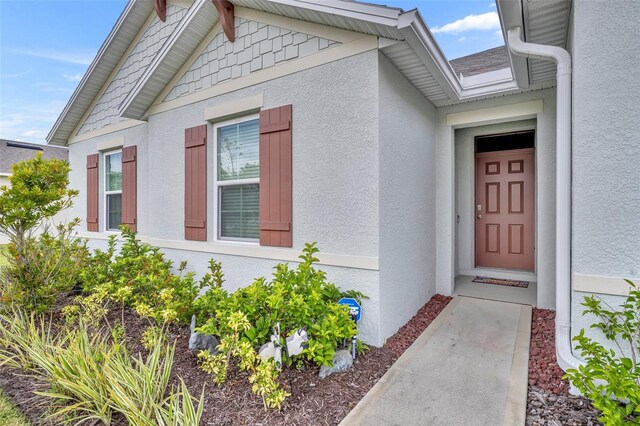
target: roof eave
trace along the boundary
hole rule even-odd
[[[166,75],[173,76],[180,70],[180,64],[184,63],[215,25],[219,19],[216,9],[209,0],[196,0],[174,31],[126,97],[120,106],[119,111],[122,117],[140,120],[144,119],[147,110],[160,94],[170,80]],[[164,72],[159,75],[158,70],[161,66]]]
[[[133,25],[141,27],[153,8],[152,3],[148,1],[130,0],[92,62],[47,136],[46,140],[48,144],[62,146],[66,146],[69,138],[89,106],[102,87],[117,64],[120,58],[135,35],[125,34],[125,26],[133,15],[144,16],[144,20],[139,18]],[[116,60],[108,61],[108,57],[115,48],[114,41],[120,38],[124,39],[125,43],[117,49],[122,51],[115,54]],[[75,122],[69,124],[70,116],[78,108],[82,109]],[[82,97],[90,99],[85,107],[77,104]],[[130,38],[129,43],[125,42]]]

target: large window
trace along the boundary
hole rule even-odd
[[[222,240],[257,241],[259,237],[259,120],[255,117],[246,117],[242,119],[220,123],[214,126],[215,156],[216,165],[215,170],[216,211],[217,217],[216,238]]]
[[[121,151],[113,151],[104,154],[105,161],[104,178],[105,210],[105,228],[109,231],[117,231],[121,223],[122,213],[122,155]]]

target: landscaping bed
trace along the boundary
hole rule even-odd
[[[222,386],[216,386],[209,375],[198,368],[196,355],[188,349],[189,327],[175,325],[169,326],[169,339],[177,341],[171,381],[174,385],[178,383],[178,376],[184,380],[193,396],[198,396],[205,385],[204,411],[201,425],[257,425],[261,424],[314,425],[331,425],[338,424],[390,367],[394,362],[444,308],[451,298],[436,294],[414,317],[393,336],[383,348],[372,348],[354,361],[354,367],[345,373],[335,374],[325,379],[318,379],[319,367],[311,365],[301,369],[284,368],[280,378],[282,385],[291,395],[285,402],[282,410],[265,410],[261,398],[251,392],[251,386],[247,380],[248,373],[232,369],[229,373],[227,380]],[[48,425],[53,424],[43,420],[50,399],[32,394],[34,390],[45,390],[39,380],[21,374],[3,366],[0,370],[0,384],[11,400],[28,418],[35,425]],[[124,314],[126,343],[133,352],[148,352],[140,343],[142,332],[149,325],[149,321],[141,317],[131,309],[125,307]],[[120,323],[122,315],[120,309],[112,309],[107,316],[111,324]],[[59,320],[60,306],[51,315]]]
[[[533,308],[532,325],[529,365],[529,377],[526,425],[596,425],[600,424],[597,419],[600,414],[587,399],[569,394],[569,384],[567,380],[562,378],[564,373],[557,363],[555,345],[555,312],[551,310]]]

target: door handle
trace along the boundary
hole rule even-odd
[[[480,215],[479,213],[477,216],[477,219],[481,219],[482,217],[481,213]]]

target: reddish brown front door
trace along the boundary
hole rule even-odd
[[[476,266],[514,269],[534,271],[534,234],[535,212],[534,193],[534,148],[513,150],[481,153],[476,153],[476,203],[474,207],[475,217],[475,254]]]

